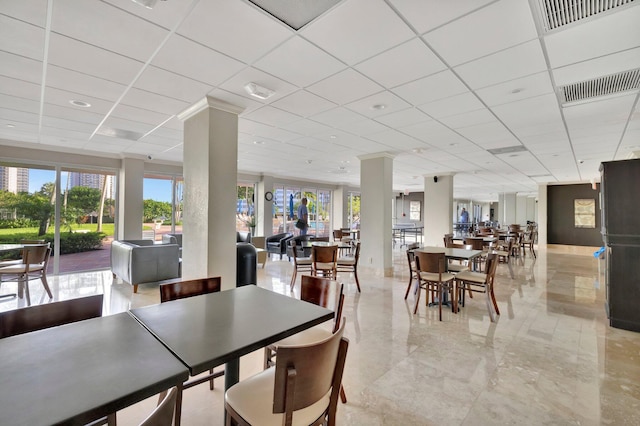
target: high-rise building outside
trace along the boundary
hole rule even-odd
[[[98,189],[102,191],[103,184],[106,178],[107,191],[106,198],[110,200],[114,198],[113,188],[114,176],[110,175],[97,174],[77,172],[69,172],[69,178],[68,189],[78,186],[93,188]]]
[[[15,194],[22,192],[29,192],[29,169],[27,168],[6,167],[0,166],[0,190],[6,190]]]

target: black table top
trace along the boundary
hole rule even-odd
[[[134,316],[189,368],[192,376],[222,364],[318,324],[333,319],[333,311],[264,289],[251,285],[205,295],[192,297],[131,310],[130,313]]]
[[[188,370],[171,353],[134,319],[127,312],[115,315],[92,319],[6,338],[0,340],[1,365],[0,374],[0,425],[27,425],[32,426],[58,424],[84,424],[126,407],[185,381],[188,377]]]

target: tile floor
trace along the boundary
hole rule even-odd
[[[417,315],[412,314],[414,296],[403,299],[409,277],[404,250],[394,250],[395,276],[382,278],[364,269],[360,273],[362,293],[358,295],[352,275],[344,274],[341,278],[346,286],[346,335],[350,340],[344,383],[349,402],[338,407],[340,424],[353,425],[574,425],[640,425],[640,334],[609,327],[604,311],[605,293],[599,263],[591,254],[595,249],[555,246],[539,251],[537,261],[528,256],[515,266],[515,279],[510,279],[506,265],[500,264],[496,280],[496,296],[502,314],[496,323],[490,322],[482,295],[470,300],[458,315],[444,310],[442,323],[438,321],[437,308],[420,307]],[[153,286],[140,286],[139,294],[133,295],[129,284],[113,283],[109,271],[53,276],[50,280],[56,301],[98,293],[105,293],[105,315],[159,302],[158,290]],[[223,425],[223,380],[219,379],[213,392],[205,384],[185,391],[183,425]],[[291,264],[275,259],[259,270],[259,285],[288,295]],[[119,425],[137,424],[154,407],[155,399],[149,399],[118,413]],[[263,353],[257,352],[241,359],[241,378],[259,371]],[[33,303],[46,303],[40,284],[35,281],[31,283]],[[21,299],[0,300],[0,310],[14,309],[25,304]],[[15,283],[3,283],[0,294],[15,291]]]

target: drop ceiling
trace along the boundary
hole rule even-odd
[[[628,1],[549,31],[541,18],[544,0],[460,1],[422,0],[342,0],[297,31],[247,0],[170,0],[158,2],[152,10],[128,0],[31,0],[2,2],[0,9],[0,146],[9,145],[117,158],[133,157],[171,164],[182,163],[182,124],[175,115],[207,95],[243,107],[239,122],[238,172],[359,186],[359,156],[382,152],[394,153],[393,188],[398,191],[422,191],[425,176],[454,174],[455,197],[496,201],[500,192],[536,193],[539,183],[586,182],[597,179],[599,162],[626,158],[632,151],[640,151],[640,112],[638,87],[565,105],[559,88],[640,68],[640,1]],[[276,92],[266,100],[251,97],[243,88],[250,81]],[[70,101],[87,102],[91,107],[77,106]]]

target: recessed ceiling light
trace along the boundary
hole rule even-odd
[[[69,103],[75,106],[81,107],[83,108],[87,108],[91,107],[91,104],[88,103],[83,101],[77,100],[70,100]]]
[[[244,87],[248,94],[261,100],[265,100],[274,95],[275,91],[259,85],[255,83],[251,82],[244,86]]]
[[[351,162],[348,160],[343,160],[339,163],[344,164],[348,164]]]
[[[412,152],[416,154],[418,154],[422,153],[422,149],[420,148],[416,148],[412,149]]]
[[[336,139],[338,137],[335,135],[330,135],[331,140],[332,139]]]
[[[262,145],[265,143],[263,142],[265,141],[255,140],[252,142],[256,145]]]
[[[371,107],[374,110],[382,110],[386,108],[386,105],[382,104],[376,104]]]
[[[13,124],[6,124],[6,127],[10,128],[14,128],[16,126]]]

